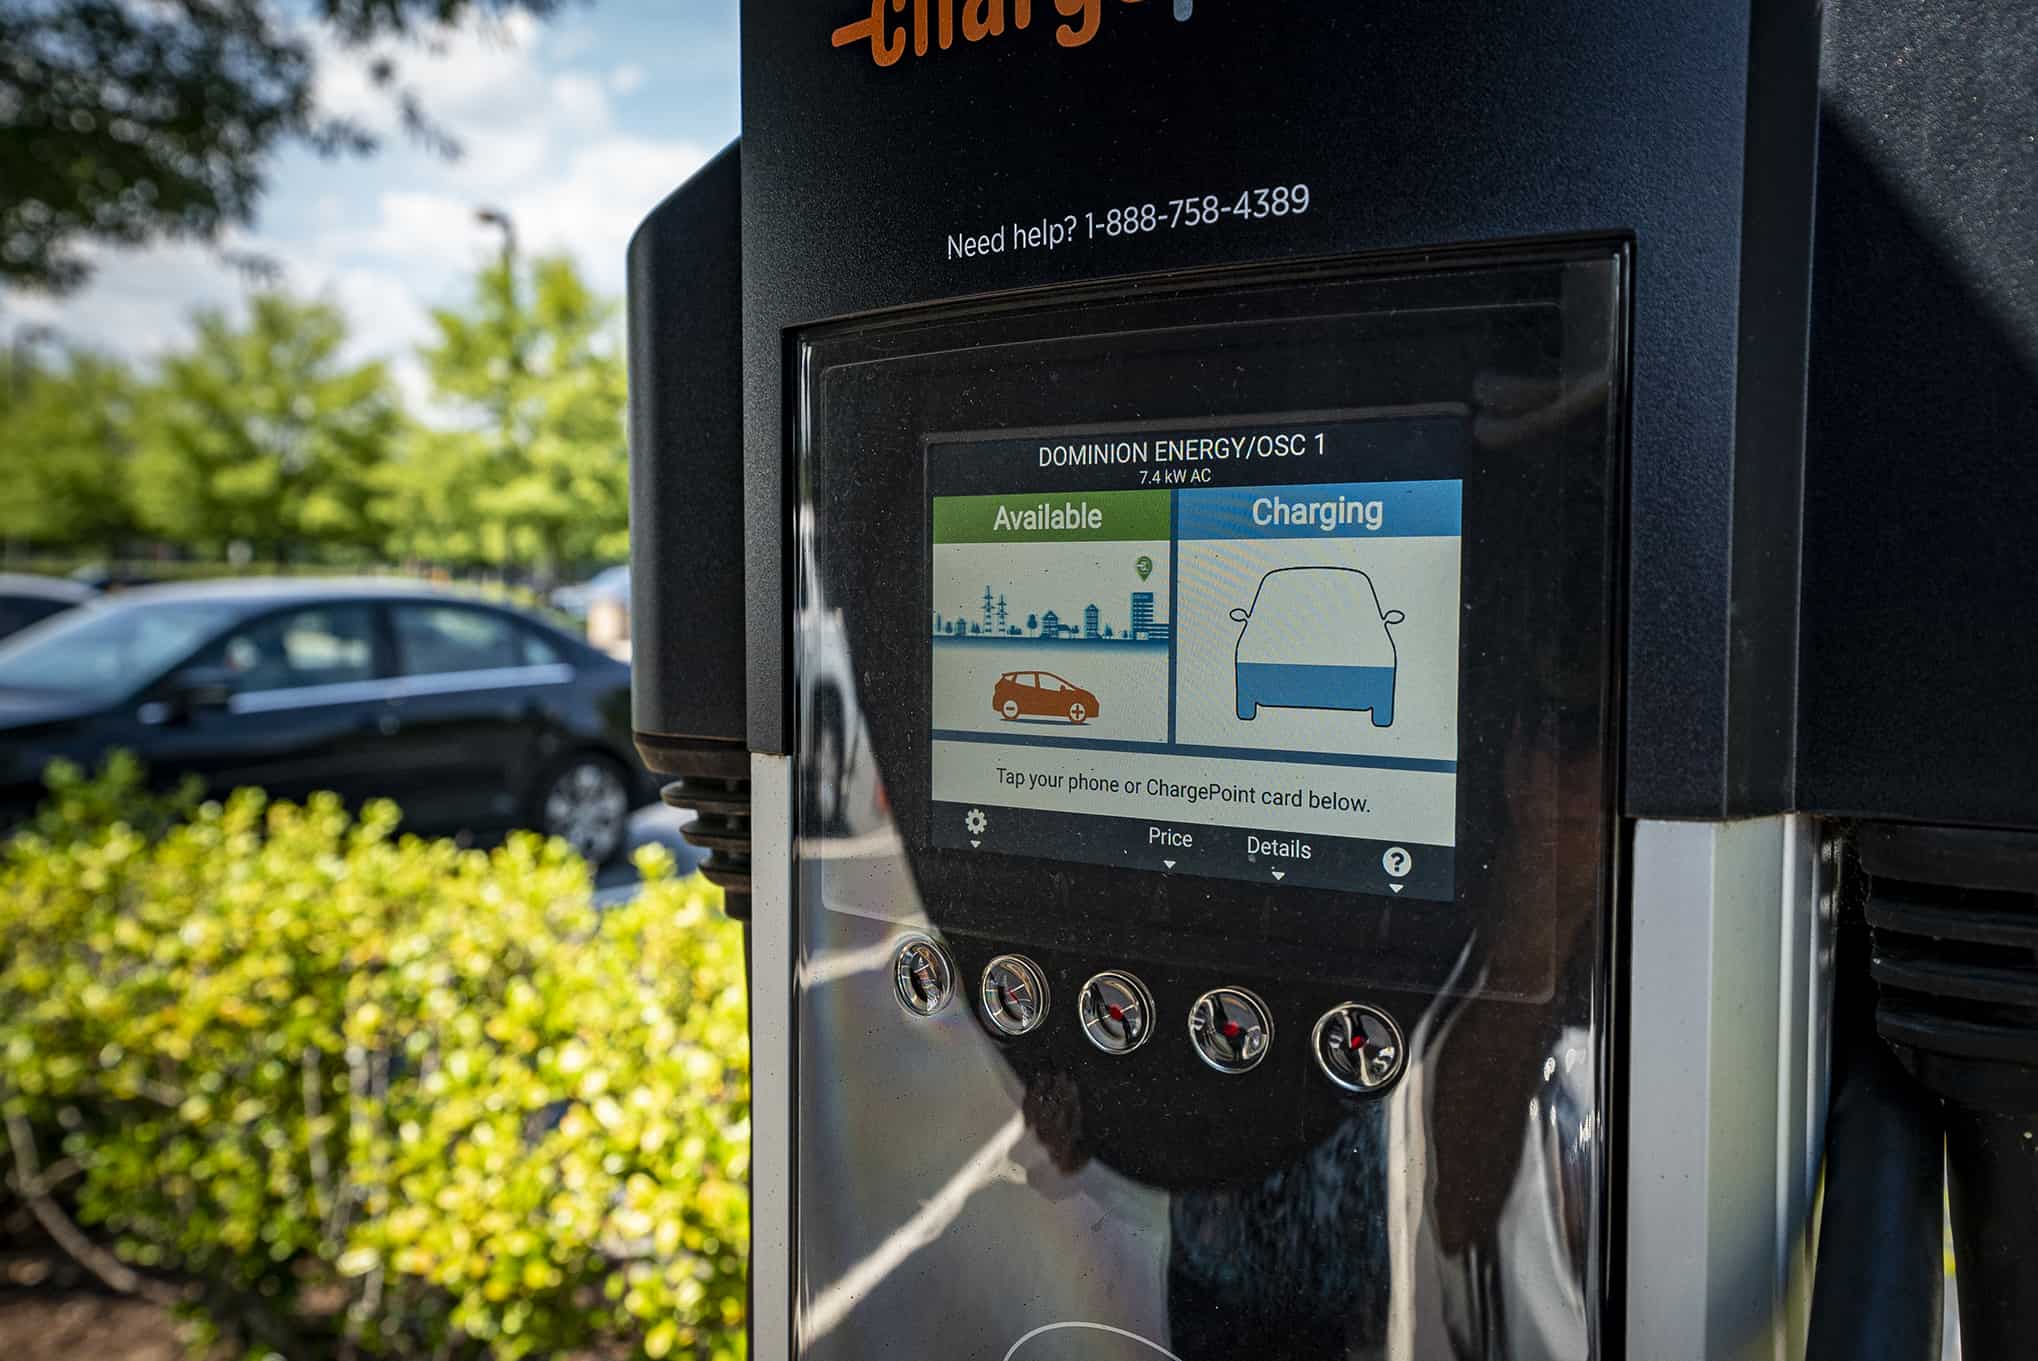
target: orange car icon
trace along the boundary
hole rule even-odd
[[[1082,724],[1100,712],[1096,694],[1051,673],[1040,671],[1019,671],[1000,674],[994,688],[992,707],[1003,719],[1010,721],[1025,716],[1064,718],[1072,724]]]

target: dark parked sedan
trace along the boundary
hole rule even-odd
[[[355,802],[385,795],[398,801],[410,830],[431,833],[527,826],[564,837],[598,864],[620,853],[631,808],[655,798],[655,786],[634,755],[629,734],[628,667],[525,614],[465,597],[389,583],[277,579],[140,588],[78,608],[0,644],[0,824],[10,822],[37,798],[42,767],[58,756],[89,764],[114,747],[131,749],[159,776],[197,773],[213,791],[254,784],[286,799],[330,789]]]

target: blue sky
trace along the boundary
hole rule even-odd
[[[372,157],[326,160],[294,147],[277,159],[256,225],[228,242],[276,260],[290,289],[336,301],[354,322],[356,356],[386,358],[415,396],[420,378],[408,351],[427,332],[429,307],[456,300],[475,267],[493,257],[500,237],[473,219],[479,205],[508,210],[527,251],[571,250],[597,287],[621,294],[624,243],[644,213],[738,131],[736,0],[594,0],[538,25],[519,16],[488,28],[470,27],[443,37],[434,50],[396,49],[399,69],[436,119],[462,143],[465,155],[449,162],[406,141],[387,96],[369,87],[362,58],[328,55],[320,68],[321,102],[384,133],[383,149]],[[183,340],[194,307],[235,305],[247,288],[242,279],[205,247],[174,245],[95,255],[95,281],[64,298],[18,297],[8,301],[19,319],[52,323],[66,342],[144,359]]]

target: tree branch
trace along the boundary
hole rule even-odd
[[[320,1056],[315,1046],[307,1045],[301,1055],[301,1090],[305,1113],[309,1170],[313,1185],[318,1193],[326,1198],[325,1208],[329,1221],[333,1216],[338,1191],[331,1183],[325,1136],[322,1128],[323,1106],[321,1089],[323,1078]]]
[[[122,1294],[135,1296],[169,1309],[185,1302],[186,1293],[135,1272],[89,1239],[50,1197],[40,1167],[32,1132],[26,1119],[14,1107],[10,1093],[0,1093],[6,1107],[5,1126],[15,1167],[17,1190],[46,1233],[71,1257],[110,1288]]]

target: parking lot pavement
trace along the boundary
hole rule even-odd
[[[695,816],[691,811],[674,809],[660,803],[637,809],[630,818],[628,845],[630,853],[647,844],[661,844],[672,854],[680,874],[690,873],[705,857],[705,853],[681,840],[680,829]],[[627,901],[635,892],[640,877],[626,856],[602,870],[596,878],[596,900],[604,905]]]

